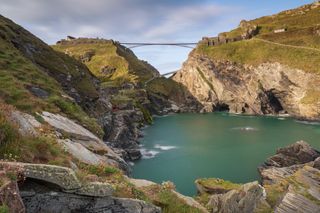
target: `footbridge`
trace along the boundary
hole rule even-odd
[[[161,43],[153,42],[149,43],[145,42],[136,42],[138,43],[132,42],[119,42],[120,44],[125,46],[130,49],[137,48],[137,47],[150,46],[175,46],[180,47],[193,49],[198,43],[190,42],[183,43],[185,42],[179,43]]]
[[[160,76],[156,76],[148,80],[144,83],[145,85],[145,86],[150,82],[155,79],[160,77],[164,77],[172,75],[178,72],[180,70],[175,70],[177,71],[172,71],[165,73],[161,74]]]

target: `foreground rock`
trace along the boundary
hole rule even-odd
[[[57,135],[59,139],[58,141],[64,146],[66,150],[76,158],[85,163],[90,164],[98,165],[99,164],[107,164],[115,166],[127,172],[131,171],[128,164],[117,154],[100,139],[91,132],[85,128],[71,120],[63,116],[57,114],[53,114],[48,112],[43,112],[42,116],[45,121],[57,131]]]
[[[302,141],[300,141],[288,146],[277,150],[277,154],[269,158],[259,169],[262,179],[262,181],[268,193],[272,193],[272,199],[274,203],[275,212],[309,212],[311,213],[320,211],[320,171],[318,167],[319,157],[319,152],[311,147],[310,145]]]
[[[215,194],[211,196],[209,201],[207,205],[210,208],[212,208],[212,212],[237,212],[241,213],[254,212],[261,203],[265,203],[264,191],[263,187],[256,182],[255,182],[245,184],[238,189],[234,189],[223,194]]]
[[[19,172],[25,178],[19,185],[19,189],[16,187],[18,183],[14,182],[1,188],[3,194],[7,200],[10,196],[10,201],[6,201],[0,195],[0,201],[7,204],[14,205],[10,210],[16,210],[12,212],[24,212],[24,205],[26,212],[50,212],[54,213],[67,212],[88,212],[135,213],[158,213],[162,212],[159,208],[140,200],[113,197],[113,189],[109,184],[97,182],[82,183],[76,176],[74,171],[68,168],[48,165],[19,163],[13,162],[1,162],[0,165],[2,172],[9,168]],[[9,186],[11,187],[10,193],[4,189]]]
[[[288,213],[301,212],[316,213],[320,211],[320,176],[319,163],[320,161],[319,152],[313,148],[307,143],[302,140],[283,148],[278,149],[276,154],[267,159],[265,163],[259,168],[263,185],[258,184],[257,182],[247,183],[242,185],[215,178],[199,179],[195,182],[198,190],[198,195],[197,199],[204,205],[213,212],[229,213],[248,212],[273,212]]]
[[[293,144],[283,148],[278,149],[275,155],[267,159],[267,160],[262,167],[286,167],[294,165],[307,163],[312,161],[316,159],[318,157],[320,157],[320,153],[316,150],[312,148],[309,144],[303,141],[300,141]]]

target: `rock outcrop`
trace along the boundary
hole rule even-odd
[[[293,144],[283,148],[278,149],[275,155],[267,159],[258,169],[262,177],[263,182],[275,182],[280,179],[280,180],[284,178],[288,177],[292,175],[303,168],[306,163],[310,163],[317,159],[320,155],[318,151],[314,149],[307,143],[303,141],[300,141]],[[313,164],[317,165],[317,161]]]
[[[309,145],[309,144],[304,141],[299,141],[297,142],[284,148],[280,148],[276,151],[276,155],[274,155],[267,159],[264,163],[263,167],[268,167],[272,166],[277,167],[285,167],[292,166],[294,165],[307,163],[312,161],[319,157],[320,157],[320,153]]]
[[[320,211],[320,187],[319,152],[313,148],[307,143],[303,141],[299,141],[291,145],[277,150],[277,154],[268,158],[264,164],[259,169],[262,181],[262,186],[256,182],[241,184],[236,184],[225,180],[212,178],[199,179],[195,182],[198,190],[198,195],[197,199],[204,205],[213,212],[229,213],[232,212],[236,213],[241,212],[278,212],[282,213],[293,212],[302,212],[315,213]]]
[[[131,171],[128,164],[116,153],[109,147],[100,139],[91,132],[80,125],[69,119],[63,116],[57,114],[53,114],[48,112],[43,112],[41,116],[48,124],[54,128],[57,132],[58,141],[64,146],[65,150],[72,154],[76,158],[85,163],[97,165],[100,164],[106,164],[115,166],[127,172]]]
[[[207,205],[208,207],[213,209],[212,213],[213,212],[231,213],[241,213],[254,212],[261,203],[265,202],[264,191],[263,187],[256,182],[254,182],[245,184],[238,189],[234,189],[224,194],[215,194],[211,196],[209,201]]]
[[[319,85],[320,79],[320,75],[309,73],[277,63],[265,63],[258,66],[249,66],[227,61],[212,60],[204,56],[200,56],[194,53],[190,54],[188,61],[184,63],[183,68],[172,78],[176,81],[183,84],[190,92],[204,107],[198,110],[203,112],[222,111],[228,111],[232,113],[260,114],[282,114],[287,113],[293,116],[310,119],[318,119],[320,114],[319,107],[319,91],[315,89],[315,85]]]
[[[24,181],[19,182],[19,190],[16,182],[9,183],[0,188],[0,201],[3,203],[8,203],[15,206],[10,207],[10,211],[15,212],[39,212],[50,212],[54,213],[67,212],[89,212],[96,213],[101,212],[120,213],[158,213],[162,212],[159,208],[140,200],[113,197],[113,188],[107,183],[94,182],[84,183],[78,180],[74,171],[68,168],[55,166],[36,164],[30,164],[11,162],[1,162],[0,166],[2,171],[4,171],[9,168],[15,171],[20,171]],[[12,199],[6,202],[2,199]],[[10,186],[10,191],[6,190]]]
[[[320,171],[318,167],[319,152],[311,147],[310,145],[303,141],[299,141],[294,144],[277,150],[277,154],[269,158],[259,169],[264,187],[267,189],[267,193],[271,191],[276,191],[280,194],[283,194],[276,199],[275,212],[309,212],[311,213],[320,211],[320,207],[319,203],[320,199]]]

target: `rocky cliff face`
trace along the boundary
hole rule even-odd
[[[319,93],[316,89],[320,82],[320,76],[313,73],[307,73],[302,70],[290,68],[291,67],[277,63],[264,63],[257,66],[253,66],[245,65],[225,60],[216,60],[203,56],[192,53],[189,58],[184,64],[182,69],[173,77],[174,80],[186,86],[190,92],[205,107],[199,110],[206,112],[219,111],[228,111],[232,113],[261,114],[289,114],[293,116],[311,119],[319,119],[320,113],[319,106],[320,104]]]

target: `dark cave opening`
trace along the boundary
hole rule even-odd
[[[284,110],[284,109],[279,99],[276,95],[277,94],[274,89],[273,91],[272,89],[270,90],[264,91],[264,93],[262,93],[258,96],[260,96],[261,104],[261,109],[264,114],[277,113],[278,113]]]
[[[229,112],[230,108],[228,107],[230,106],[224,103],[217,103],[214,107],[214,111],[221,112]]]

